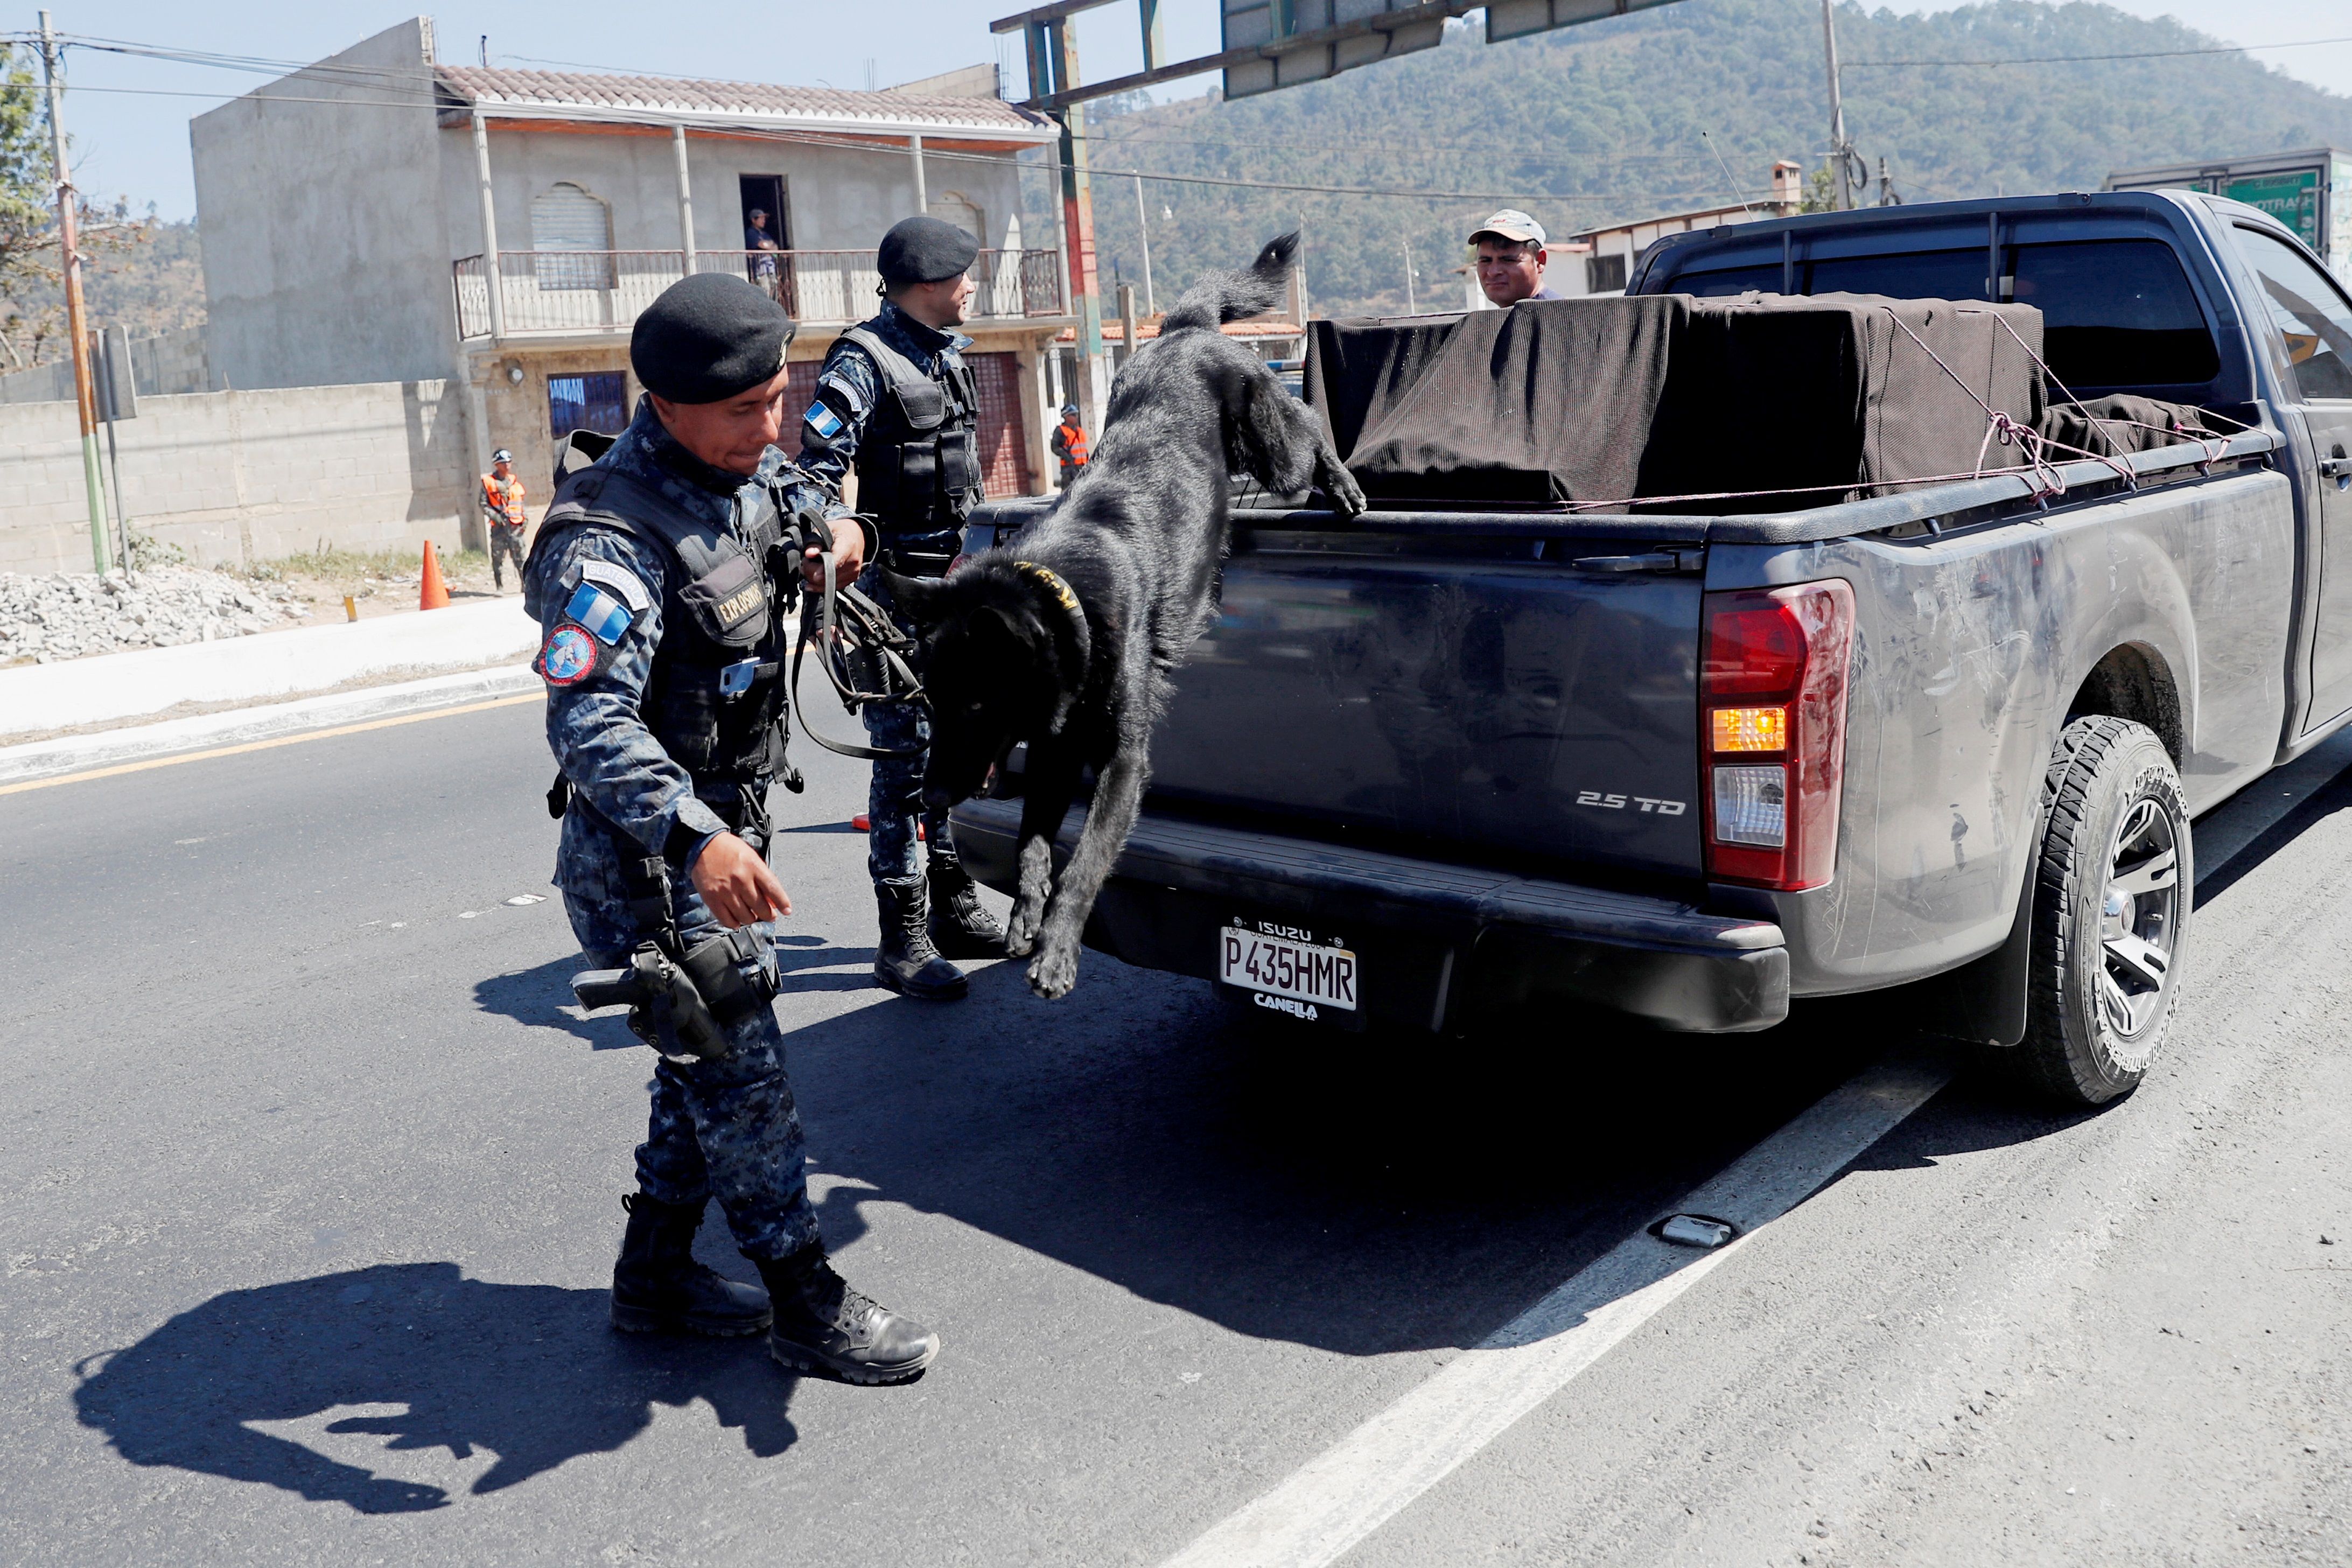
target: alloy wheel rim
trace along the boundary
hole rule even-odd
[[[2171,816],[2158,800],[2142,797],[2128,808],[2109,847],[2100,919],[2101,965],[2096,981],[2097,1007],[2116,1046],[2116,1066],[2129,1071],[2145,1066],[2150,1050],[2132,1051],[2131,1043],[2150,1031],[2167,996],[2179,927],[2179,836]]]

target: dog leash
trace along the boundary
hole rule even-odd
[[[818,662],[843,705],[853,713],[867,702],[924,701],[922,683],[898,649],[910,642],[887,612],[856,587],[837,591],[835,552],[829,546],[819,552],[822,590],[803,594],[802,633],[792,658],[790,701],[803,733],[828,751],[857,760],[877,761],[921,755],[927,747],[891,749],[834,741],[817,728],[801,698],[800,679],[803,663],[812,639],[823,645]],[[846,660],[844,641],[853,642],[875,658],[880,684],[902,683],[901,692],[861,690],[855,669],[845,674],[836,665]],[[848,600],[851,632],[845,639],[836,596]]]

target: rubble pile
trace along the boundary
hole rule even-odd
[[[32,575],[0,573],[0,665],[30,659],[40,663],[133,648],[174,646],[251,634],[307,618],[311,607],[307,597],[284,584],[255,583],[220,572],[172,567],[154,567],[131,572]]]

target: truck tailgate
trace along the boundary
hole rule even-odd
[[[1489,855],[1608,866],[1687,878],[1701,874],[1696,667],[1702,606],[1696,521],[1677,561],[1671,539],[1564,531],[1555,518],[1532,537],[1480,536],[1475,524],[1449,533],[1246,531],[1225,567],[1221,615],[1175,676],[1178,691],[1153,747],[1155,803],[1291,822],[1307,832],[1439,840]]]

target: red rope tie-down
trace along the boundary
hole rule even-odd
[[[2029,479],[2032,499],[2044,504],[2067,493],[2067,482],[2050,452],[2061,452],[2106,466],[2130,489],[2137,489],[2138,471],[2119,457],[2058,441],[1989,404],[1889,307],[1884,307],[1896,326],[1975,403],[1988,422],[1975,467],[1969,471],[1870,481],[1870,488],[1887,489],[1986,479],[1985,460],[1994,442],[2019,449],[2023,461],[2021,468],[1994,470],[1994,474],[2014,473]],[[2202,437],[2177,426],[2163,428],[2142,421],[2094,416],[2001,316],[1993,317],[2047,379],[2065,395],[2065,405],[2080,410],[2094,426],[2128,425],[2174,437],[2177,444],[2196,444],[2204,453],[2199,471],[2210,476],[2213,463],[2225,454],[2230,437]],[[1623,498],[1565,504],[1568,512],[1606,511],[1644,505],[1771,498],[1849,491],[1862,487],[1853,481],[1821,485]],[[2242,431],[2252,428],[2205,409],[2202,415],[2237,424]]]
[[[2140,420],[2103,416],[2092,414],[2088,407],[2015,331],[2005,319],[1996,314],[1993,319],[2008,333],[2046,379],[2064,395],[2064,405],[2077,409],[2095,428],[2113,424],[2128,426],[2173,437],[2173,444],[2195,444],[2206,454],[2200,465],[2200,473],[2210,477],[2213,464],[2225,453],[2230,436],[2211,437],[2190,432],[2177,422],[2162,427]],[[2217,419],[2237,426],[2240,434],[2254,427],[2210,410],[2200,408],[2200,417]],[[2050,444],[2105,461],[2105,456],[2053,441]]]

